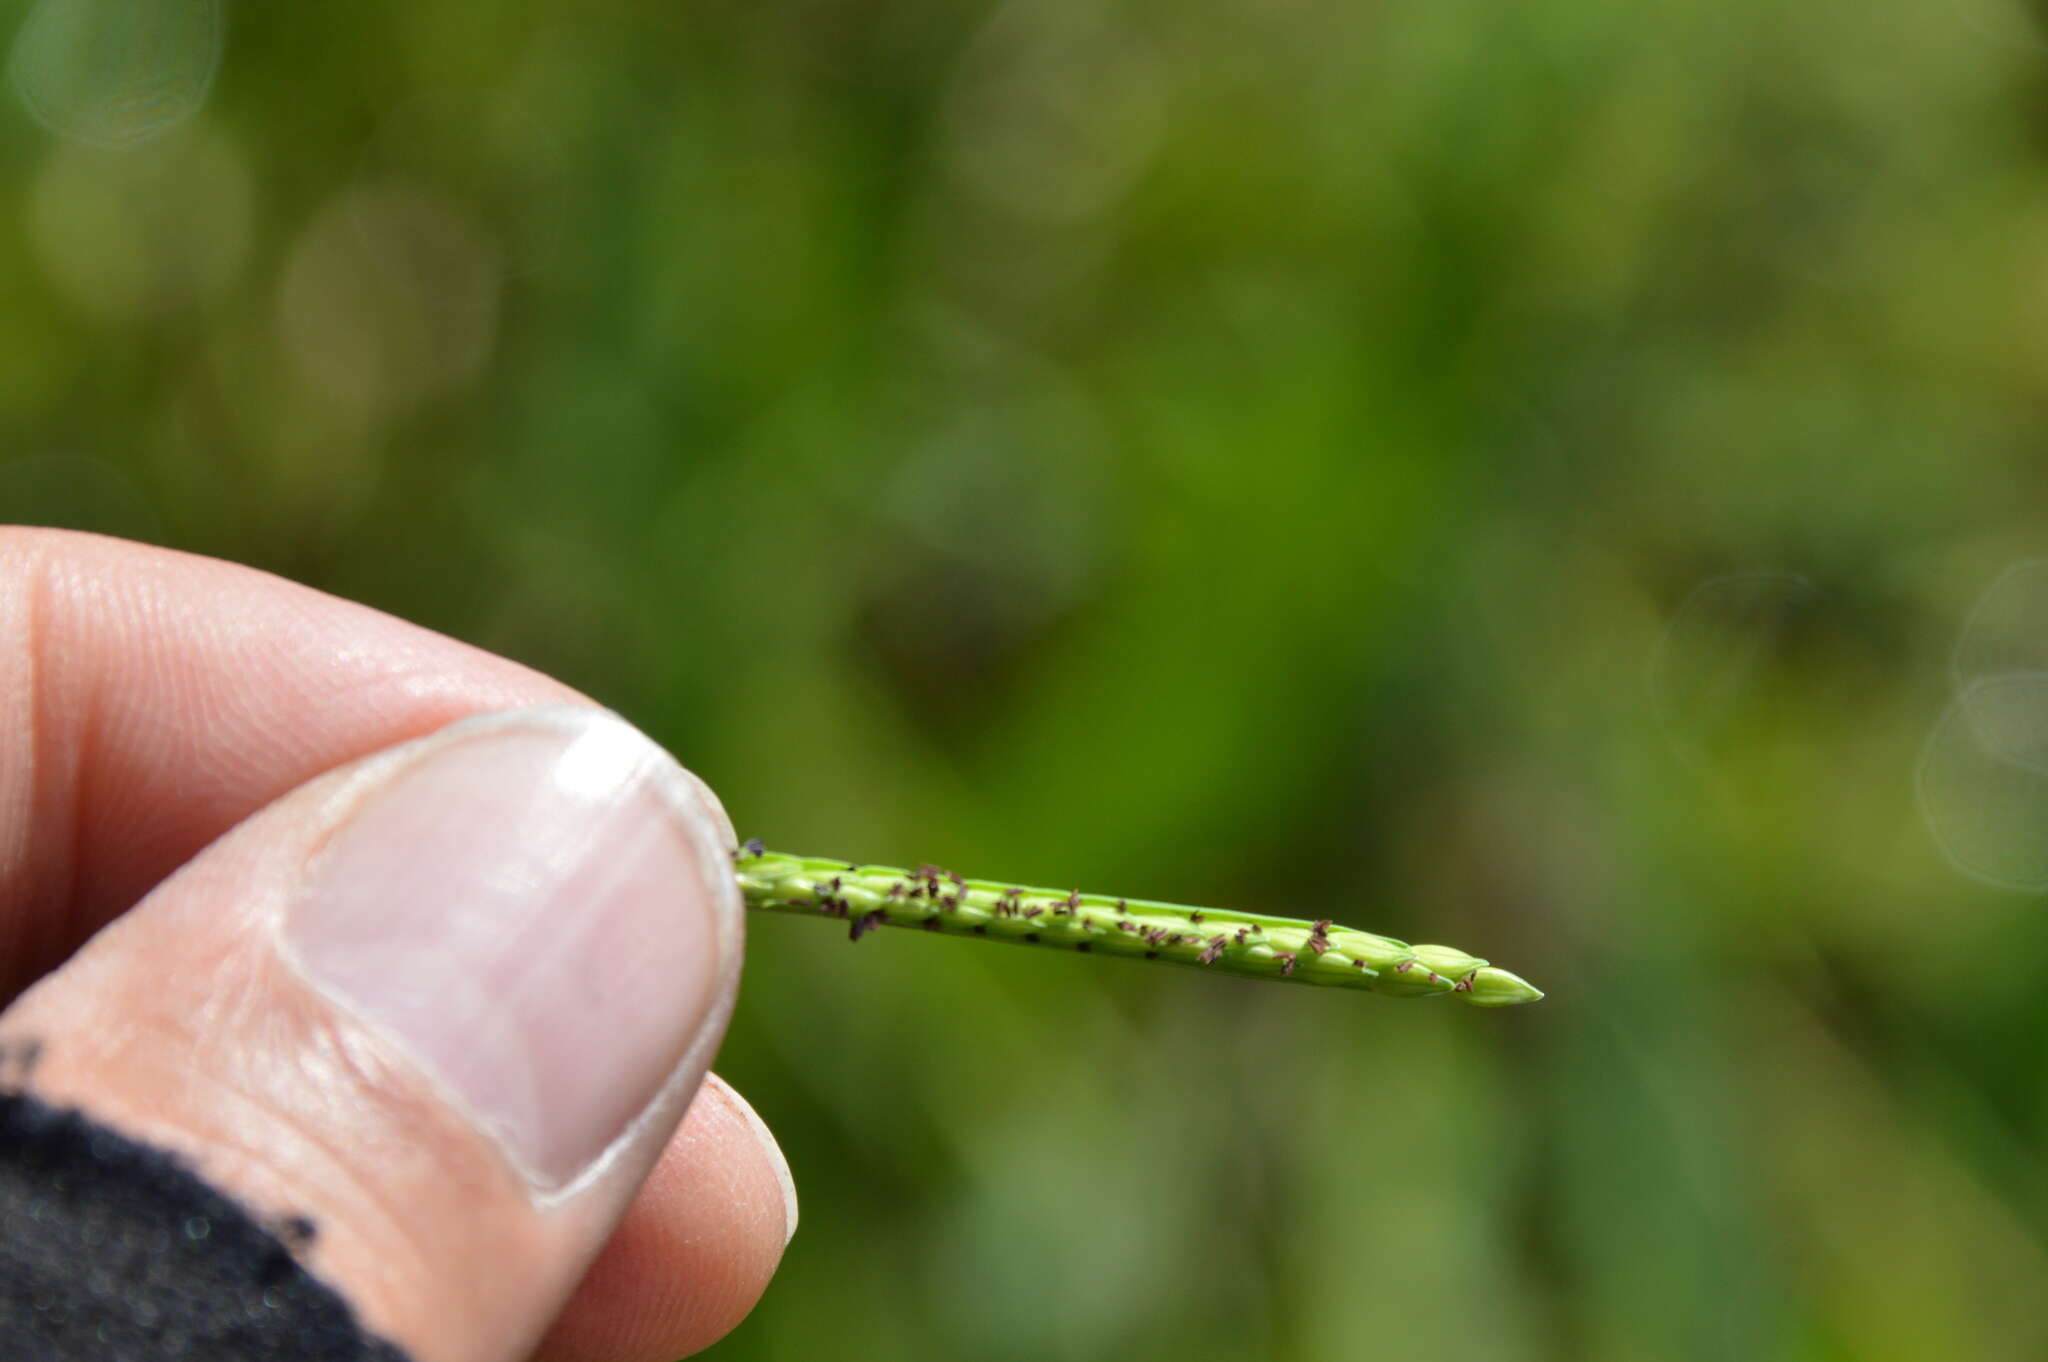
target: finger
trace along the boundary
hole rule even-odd
[[[513,1362],[536,1346],[666,1144],[724,1030],[739,962],[740,909],[725,832],[697,783],[620,721],[589,709],[550,709],[473,719],[316,780],[236,827],[0,1014],[0,1042],[41,1042],[36,1094],[174,1154],[265,1220],[300,1216],[318,1228],[306,1258],[373,1330],[426,1362]],[[753,1227],[747,1261],[771,1264],[781,1249],[780,1189],[768,1208],[739,1205],[747,1186],[712,1182],[700,1194],[734,1201],[730,1224]],[[707,1286],[704,1310],[736,1314],[760,1289],[760,1270]]]
[[[768,1130],[744,1099],[714,1074],[707,1076],[681,1125],[612,1236],[541,1345],[534,1362],[668,1362],[701,1350],[725,1335],[749,1312],[797,1224],[797,1201],[786,1163]]]
[[[0,528],[0,1002],[4,1002],[217,836],[258,808],[321,772],[476,713],[580,698],[561,685],[518,665],[376,612],[246,568],[88,534]]]

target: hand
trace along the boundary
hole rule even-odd
[[[265,1223],[294,1225],[297,1259],[352,1306],[363,1327],[425,1362],[663,1362],[713,1343],[752,1308],[795,1226],[787,1166],[759,1118],[707,1069],[734,999],[742,940],[729,822],[706,787],[621,721],[533,672],[385,616],[244,568],[90,536],[0,529],[0,1037],[6,1054],[37,1057],[23,1083],[31,1096],[169,1153]]]

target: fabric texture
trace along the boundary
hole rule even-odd
[[[56,1108],[25,1092],[0,1092],[0,1359],[18,1362],[408,1362],[408,1354],[363,1332],[344,1298],[303,1269],[292,1250],[313,1241],[318,1228],[302,1218],[268,1226],[198,1177],[178,1158],[112,1131],[76,1110]]]

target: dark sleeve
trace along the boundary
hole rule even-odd
[[[301,1219],[266,1226],[167,1153],[131,1140],[72,1110],[55,1108],[23,1092],[0,1092],[0,1360],[12,1362],[408,1362],[406,1353],[361,1331],[347,1302],[301,1267],[292,1250],[313,1240],[317,1227]]]

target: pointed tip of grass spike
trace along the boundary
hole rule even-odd
[[[1470,1005],[1482,1007],[1504,1007],[1537,1001],[1546,996],[1543,992],[1510,971],[1488,966],[1476,970],[1464,981],[1470,988],[1460,988],[1459,996]]]

